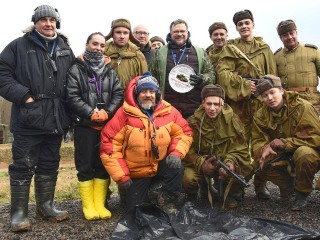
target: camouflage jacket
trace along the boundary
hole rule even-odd
[[[252,136],[252,150],[253,156],[259,156],[259,153],[263,147],[275,138],[281,139],[286,144],[285,151],[288,152],[294,152],[299,146],[308,146],[312,148],[320,148],[320,124],[319,117],[314,107],[308,102],[298,96],[298,93],[288,91],[283,95],[285,100],[285,105],[280,112],[277,113],[271,110],[265,103],[262,108],[257,111],[254,116]]]
[[[237,115],[233,111],[229,105],[225,104],[217,118],[213,120],[207,117],[204,109],[201,105],[189,119],[188,117],[188,122],[193,131],[194,136],[192,145],[184,160],[185,163],[194,167],[199,173],[206,155],[216,155],[222,157],[225,163],[230,161],[236,166],[236,171],[246,177],[251,171],[250,158],[247,144],[244,138],[244,129]]]
[[[148,70],[147,63],[145,57],[142,53],[137,46],[130,42],[126,46],[122,48],[117,48],[113,42],[107,42],[105,48],[105,55],[110,57],[111,61],[112,67],[117,73],[121,82],[122,87],[125,89],[129,81],[137,76],[141,75]]]

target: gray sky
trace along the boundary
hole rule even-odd
[[[68,36],[75,55],[78,55],[83,52],[86,40],[88,35],[93,32],[99,31],[106,35],[110,31],[111,21],[117,18],[127,18],[131,23],[133,27],[139,24],[146,25],[150,31],[150,37],[158,35],[165,39],[166,36],[169,31],[169,26],[172,21],[178,18],[184,19],[189,25],[192,43],[197,46],[205,48],[211,44],[211,40],[209,39],[208,28],[213,22],[218,21],[226,22],[229,32],[229,38],[235,38],[239,36],[232,21],[233,14],[240,10],[248,9],[253,12],[255,25],[254,35],[263,37],[270,46],[273,51],[277,50],[282,44],[276,32],[276,27],[280,21],[288,19],[294,20],[297,24],[299,41],[302,43],[314,44],[320,47],[320,27],[318,26],[320,13],[320,0],[270,0],[266,1],[252,0],[244,0],[207,1],[203,2],[198,0],[187,1],[173,0],[163,0],[155,2],[148,0],[144,0],[134,1],[130,0],[110,1],[106,0],[84,1],[52,0],[43,1],[35,0],[9,0],[1,3],[0,18],[1,26],[0,51],[12,40],[23,35],[21,30],[32,24],[31,17],[35,8],[39,5],[44,4],[48,4],[58,9],[61,16],[61,32]]]

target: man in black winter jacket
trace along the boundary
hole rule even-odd
[[[28,218],[28,204],[31,179],[35,174],[35,191],[37,215],[49,220],[62,221],[68,218],[68,212],[56,210],[53,204],[54,194],[60,158],[59,153],[63,134],[67,132],[71,121],[64,100],[65,95],[66,73],[74,59],[74,55],[68,44],[66,37],[57,32],[60,27],[60,16],[57,10],[48,5],[40,5],[35,9],[31,20],[35,24],[24,31],[25,34],[9,43],[0,54],[0,95],[12,103],[10,130],[13,134],[14,140],[12,147],[13,161],[9,168],[11,191],[11,231],[25,231],[31,229],[31,223]]]

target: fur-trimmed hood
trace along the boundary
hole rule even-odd
[[[58,36],[62,38],[69,47],[70,45],[69,38],[63,33],[59,31],[56,31]],[[25,34],[31,33],[35,28],[35,25],[31,25],[29,26],[24,29],[22,29],[22,32]]]

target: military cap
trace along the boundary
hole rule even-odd
[[[260,95],[264,92],[272,88],[278,87],[282,87],[281,81],[279,77],[272,75],[264,75],[259,81],[256,87],[256,91],[255,95]]]
[[[216,96],[222,98],[224,101],[225,97],[225,92],[223,88],[220,85],[216,84],[217,85],[211,84],[207,84],[209,85],[204,86],[201,92],[201,98],[204,99],[207,97],[212,96]]]
[[[208,30],[210,37],[211,35],[215,30],[220,29],[224,29],[228,32],[226,25],[222,22],[214,22],[209,28]]]
[[[286,33],[290,31],[296,30],[297,29],[296,25],[294,21],[289,19],[289,20],[282,21],[278,24],[277,29],[278,34],[279,36]]]
[[[152,43],[155,41],[159,41],[160,42],[164,45],[165,45],[165,41],[160,37],[159,36],[155,36],[151,38],[150,41]]]
[[[237,25],[238,22],[245,19],[251,19],[253,23],[254,21],[254,20],[252,12],[249,10],[242,10],[244,11],[239,11],[234,14],[233,19],[234,24]]]
[[[117,19],[116,19],[112,21],[111,25],[111,29],[108,35],[105,37],[106,41],[113,37],[113,30],[118,27],[122,27],[126,28],[130,31],[129,38],[131,42],[140,47],[140,43],[133,35],[131,29],[131,24],[129,20],[123,18]]]

